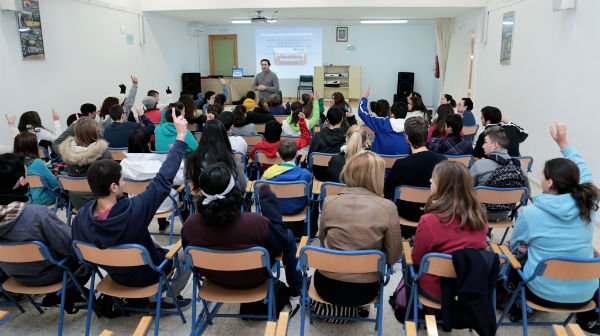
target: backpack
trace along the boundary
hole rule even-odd
[[[502,188],[511,188],[527,186],[526,177],[522,171],[520,161],[517,159],[512,158],[508,160],[496,155],[491,155],[489,158],[500,165],[492,172],[485,185],[489,187]],[[484,204],[487,210],[492,211],[511,211],[516,208],[516,204]]]

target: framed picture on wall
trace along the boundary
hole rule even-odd
[[[348,27],[336,27],[336,42],[347,42],[348,40]]]
[[[514,32],[515,16],[515,12],[511,11],[503,14],[502,29],[501,47],[500,60],[500,64],[505,65],[510,65],[513,36]]]

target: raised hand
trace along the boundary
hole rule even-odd
[[[138,83],[138,78],[132,75],[131,76],[132,84],[135,85],[139,84]]]
[[[299,119],[305,119],[305,116],[303,112],[300,112],[298,115]]]
[[[14,125],[16,121],[16,117],[17,119],[16,115],[8,116],[5,112],[5,115],[7,122],[9,126],[10,128],[10,126],[14,126]]]
[[[353,114],[351,106],[348,106],[348,109],[345,114],[346,114],[346,117],[349,118],[353,116]]]
[[[550,128],[550,132],[551,136],[561,149],[563,149],[569,146],[569,143],[567,139],[567,127],[565,123],[558,121],[554,121],[556,130],[551,125]]]
[[[175,109],[173,106],[172,110],[172,114],[173,122],[175,126],[177,133],[176,140],[184,141],[187,133],[187,127],[188,123],[183,114],[176,116]]]
[[[173,93],[172,92],[169,86],[168,86],[166,90],[166,94],[168,95]]]
[[[219,80],[222,85],[225,84],[226,84],[226,82],[224,78],[222,77],[220,77]]]
[[[215,115],[211,113],[207,113],[206,118],[207,116],[207,120],[213,120],[215,119]]]
[[[119,84],[120,92],[121,94],[125,94],[126,90],[126,86],[122,83]]]
[[[144,110],[140,107],[138,107],[134,105],[134,107],[137,112],[138,116],[142,116],[144,114]]]
[[[320,96],[317,90],[316,89],[313,93],[313,98],[314,100],[318,100],[320,97]]]
[[[53,120],[56,121],[60,119],[59,115],[53,108],[52,110]]]
[[[370,91],[370,86],[369,84],[367,89],[363,91],[363,93],[362,97],[367,98],[369,97]]]

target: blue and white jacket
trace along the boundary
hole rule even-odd
[[[371,151],[380,154],[395,155],[406,154],[410,154],[411,150],[405,139],[404,126],[405,119],[384,118],[373,115],[367,110],[368,102],[367,98],[363,97],[360,102],[358,112],[360,117],[366,125],[370,127],[375,133],[375,138],[371,147]]]

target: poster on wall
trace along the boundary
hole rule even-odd
[[[500,60],[500,64],[505,65],[510,65],[513,38],[514,30],[515,16],[515,12],[511,11],[503,14],[502,30],[501,49]]]
[[[19,30],[23,59],[28,60],[43,60],[45,57],[43,42],[42,31],[39,7],[39,0],[22,0],[22,9],[18,13]]]

